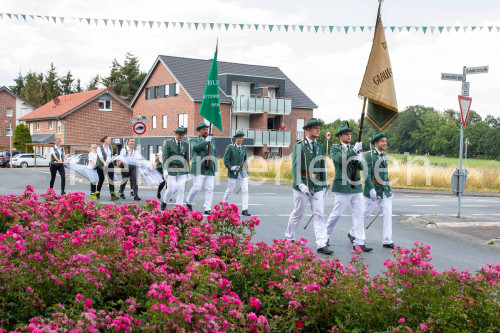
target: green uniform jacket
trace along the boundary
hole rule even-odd
[[[370,198],[369,191],[374,188],[375,188],[378,197],[383,198],[383,194],[384,192],[388,198],[392,195],[392,191],[390,185],[389,185],[387,160],[382,158],[379,154],[376,149],[373,149],[372,152],[368,152],[364,154],[364,158],[367,164],[368,168],[367,177],[365,181],[364,196]],[[380,181],[383,184],[379,184]]]
[[[162,154],[163,159],[162,162],[163,170],[167,170],[169,175],[174,176],[181,175],[185,175],[189,173],[189,162],[190,158],[189,145],[187,142],[182,141],[180,151],[175,139],[170,139],[165,142],[163,147]]]
[[[295,144],[293,149],[292,158],[293,189],[300,191],[298,186],[301,184],[305,184],[314,193],[322,190],[327,187],[325,160],[323,156],[324,150],[322,144],[317,141],[315,145],[315,151],[313,152],[310,146],[309,140],[307,138]],[[313,165],[310,164],[312,160],[319,156],[322,157],[316,159]],[[316,175],[320,175],[317,178]]]
[[[205,175],[214,176],[218,169],[218,163],[213,162],[217,159],[216,147],[215,146],[214,139],[212,138],[210,149],[210,155],[216,159],[211,158],[209,161],[209,167],[207,168],[205,167],[206,159],[202,160],[208,155],[208,143],[201,137],[196,137],[191,140],[192,157],[191,166],[191,174],[196,175]]]
[[[357,155],[356,154],[351,145],[351,148],[348,153],[341,143],[332,146],[330,150],[330,154],[335,166],[335,176],[332,188],[332,192],[349,193],[361,193],[363,190],[361,182],[352,189],[351,184],[348,179],[343,179],[342,173],[344,167],[347,172],[347,177],[350,177],[351,173],[355,166],[355,161],[351,160],[348,165],[344,165],[347,160]],[[360,181],[360,172],[363,168],[362,164],[360,163],[356,173],[356,181]]]
[[[236,145],[230,144],[226,148],[224,156],[224,164],[228,170],[228,178],[237,179],[239,174],[241,173],[241,177],[244,178],[249,177],[248,169],[248,165],[246,164],[247,158],[247,154],[246,147],[241,146],[241,153]],[[230,168],[234,166],[244,166],[236,171],[232,171]]]
[[[60,148],[59,148],[55,150],[55,154],[60,161],[62,161],[60,152]],[[49,165],[52,165],[56,163],[56,161],[52,154],[51,155],[51,159],[49,163]]]

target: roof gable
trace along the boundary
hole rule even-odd
[[[0,87],[0,92],[3,91],[7,92],[8,93],[14,97],[21,100],[21,101],[35,109],[35,106],[34,106],[30,103],[21,97],[5,86],[1,86],[3,87]]]
[[[24,116],[19,119],[22,120],[49,119],[52,118],[61,118],[66,116],[101,96],[108,93],[117,100],[130,109],[130,105],[127,103],[120,97],[107,88],[106,88],[67,95],[62,95],[58,97],[59,103],[56,105],[53,100],[45,104]]]

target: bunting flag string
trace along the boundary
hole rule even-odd
[[[213,22],[167,21],[154,21],[132,20],[101,18],[52,16],[30,14],[0,13],[0,20],[7,21],[15,21],[22,24],[29,24],[35,22],[43,22],[64,25],[73,22],[86,26],[90,26],[115,27],[125,28],[124,27],[143,29],[173,29],[203,31],[209,30],[230,31],[238,31],[251,30],[260,32],[279,33],[331,33],[329,34],[371,33],[373,26],[345,26],[323,25],[304,25],[270,24],[227,23]],[[386,26],[384,29],[386,33],[415,33],[432,34],[457,33],[500,32],[500,26]],[[108,22],[113,23],[108,26]],[[118,25],[114,24],[118,21]]]

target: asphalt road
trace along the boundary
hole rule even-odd
[[[457,214],[457,197],[445,194],[418,194],[400,193],[396,191],[393,203],[393,239],[396,245],[411,248],[415,240],[431,245],[432,263],[439,272],[455,267],[461,270],[475,271],[481,266],[490,261],[500,265],[500,246],[486,245],[478,238],[470,237],[467,228],[461,228],[459,233],[448,228],[428,229],[408,223],[408,218],[422,215],[453,216]],[[259,217],[261,222],[254,240],[272,243],[273,239],[283,238],[287,226],[289,215],[293,209],[292,190],[289,184],[277,185],[268,183],[263,185],[250,184],[250,213]],[[46,191],[50,178],[48,168],[29,169],[0,169],[0,195],[11,194],[20,195],[27,184],[33,185],[37,194]],[[500,197],[463,197],[462,202],[462,217],[471,217],[497,226],[500,219]],[[366,233],[366,245],[374,248],[373,252],[364,254],[370,274],[378,274],[384,267],[382,262],[391,257],[390,249],[382,248],[382,219],[380,215]],[[333,257],[338,257],[345,265],[349,262],[352,247],[347,237],[347,233],[351,226],[350,209],[348,208],[337,225],[330,241],[335,252]],[[311,215],[309,207],[295,236],[307,238],[311,247],[315,248],[314,236],[312,224],[305,231],[303,227]],[[66,192],[81,191],[89,193],[89,183],[70,177],[67,169]],[[225,180],[221,180],[215,185],[214,204],[222,199],[227,184]],[[156,188],[140,187],[139,194],[143,204],[147,198],[156,198]],[[492,238],[500,236],[500,227],[487,226],[481,231]],[[329,194],[325,201],[325,220],[333,208],[334,194]],[[194,209],[201,209],[205,191],[201,190],[195,201]],[[109,202],[109,194],[105,183],[101,196],[102,203]],[[230,198],[234,203],[241,204],[241,194],[234,195]],[[120,200],[119,204],[131,202],[128,186],[125,193],[128,200]],[[60,180],[58,176],[54,188],[59,192]],[[187,183],[186,196],[193,183]],[[375,208],[373,218],[379,209]]]

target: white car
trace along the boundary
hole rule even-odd
[[[34,166],[34,154],[17,154],[19,155],[15,155],[12,159],[12,166],[20,167],[25,168],[30,166]],[[36,161],[37,167],[40,166],[49,166],[50,159],[47,158],[41,155],[36,154]]]

